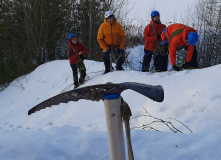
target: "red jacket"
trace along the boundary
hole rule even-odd
[[[178,46],[182,46],[186,45],[188,47],[187,51],[187,55],[186,62],[190,62],[191,61],[194,49],[194,46],[189,45],[186,40],[187,35],[191,32],[196,32],[197,31],[192,28],[182,24],[173,24],[169,26],[168,26],[166,30],[166,37],[165,36],[163,32],[161,35],[161,37],[163,41],[167,38],[168,38],[168,42],[170,43],[170,48],[169,51],[170,59],[172,66],[175,66],[176,64],[176,49]],[[172,38],[171,43],[170,40],[170,35],[175,31],[179,29],[183,29],[182,33],[177,34]]]
[[[70,52],[70,56],[74,55],[73,57],[69,57],[70,64],[75,64],[77,60],[78,62],[79,58],[79,54],[77,53],[81,52],[85,55],[91,52],[84,46],[79,42],[76,43],[78,44],[73,44],[70,39],[68,46]],[[74,52],[75,49],[76,53]],[[73,49],[74,47],[74,50]]]
[[[156,45],[157,36],[154,36],[154,33],[150,24],[148,25],[147,25],[144,31],[144,35],[145,45],[144,47],[146,50],[153,51]],[[161,35],[161,34],[166,26],[163,24],[157,24],[152,21],[150,23],[153,25],[156,31],[157,35]]]

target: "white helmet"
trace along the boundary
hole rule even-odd
[[[113,12],[111,11],[107,11],[105,14],[105,18],[108,18],[110,16],[114,16]]]

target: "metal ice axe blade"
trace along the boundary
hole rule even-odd
[[[120,83],[116,84],[110,83],[95,85],[80,88],[65,92],[57,95],[46,100],[32,108],[28,111],[28,115],[32,115],[31,114],[51,106],[53,105],[57,105],[61,103],[67,103],[70,101],[77,101],[81,99],[91,100],[91,90],[95,88],[101,89],[105,89],[106,90],[105,94],[121,94],[124,90],[129,89],[133,90],[153,100],[158,102],[162,102],[164,98],[164,91],[162,87],[158,85],[156,86],[144,84],[132,82],[123,82],[125,83]]]
[[[130,82],[126,82],[124,83],[115,84],[111,83],[103,84],[90,86],[77,89],[66,92],[53,97],[48,99],[41,103],[37,105],[28,111],[28,115],[45,108],[53,105],[57,105],[61,103],[67,103],[70,101],[77,101],[80,99],[85,99],[90,100],[92,92],[91,90],[96,89],[105,89],[104,100],[105,109],[107,128],[108,135],[110,154],[111,160],[125,160],[126,158],[125,154],[124,139],[122,123],[121,112],[121,100],[120,95],[123,91],[127,89],[131,89],[153,100],[158,102],[162,102],[164,98],[164,92],[162,87]]]

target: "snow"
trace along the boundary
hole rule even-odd
[[[144,54],[144,46],[142,45],[138,45],[133,48],[129,48],[127,49],[127,53],[129,54],[127,58],[127,62],[126,64],[128,68],[138,71],[140,71],[142,67],[143,58]],[[172,66],[170,62],[170,59],[168,62],[168,70],[171,70]],[[153,63],[153,59],[152,59],[150,64],[150,68],[152,68],[154,61]],[[151,72],[153,72],[152,70]]]
[[[221,148],[221,107],[221,86],[220,82],[221,76],[221,65],[211,67],[202,69],[179,71],[181,72],[171,71],[159,73],[145,73],[138,71],[140,70],[143,53],[143,46],[136,46],[138,47],[128,49],[129,55],[127,60],[131,63],[127,67],[125,71],[116,71],[103,75],[104,69],[103,62],[85,60],[88,75],[90,78],[82,87],[97,84],[103,84],[107,82],[117,83],[126,82],[135,82],[153,85],[163,85],[165,97],[162,103],[155,102],[133,91],[129,90],[124,91],[121,95],[129,105],[133,114],[131,121],[131,136],[135,160],[159,160],[164,159],[177,160],[196,159],[205,160],[220,160],[221,154],[218,149]],[[46,160],[50,159],[63,160],[68,160],[72,159],[81,160],[89,160],[94,159],[99,160],[110,159],[103,102],[94,102],[83,100],[76,102],[63,103],[40,111],[28,116],[27,114],[28,110],[45,100],[60,93],[73,82],[71,71],[68,60],[57,60],[41,65],[29,74],[18,78],[11,83],[7,88],[0,92],[0,160]],[[194,22],[193,16],[195,12],[195,7],[199,0],[178,0],[174,1],[170,0],[141,0],[135,1],[129,0],[128,10],[134,6],[134,9],[128,13],[126,23],[145,26],[149,23],[151,11],[158,10],[161,15],[161,22],[167,25],[176,22],[180,22],[192,26]],[[162,132],[158,132],[153,130],[132,129],[154,121],[154,119],[146,116],[134,118],[146,114],[145,110],[153,116],[170,122],[184,134],[174,133],[162,123],[155,123],[150,126]],[[176,121],[177,120],[189,127],[187,128]],[[167,68],[171,70],[171,63]],[[68,90],[73,89],[72,85]]]
[[[103,102],[94,102],[83,100],[76,102],[63,103],[59,105],[44,109],[29,116],[27,114],[28,110],[43,101],[58,94],[72,82],[72,75],[68,60],[57,60],[41,65],[32,72],[15,80],[4,90],[0,92],[0,159],[15,160],[21,160],[25,159],[34,160],[59,159],[63,160],[76,159],[84,160],[95,159],[99,160],[110,159]],[[174,133],[162,123],[155,123],[151,126],[160,131],[135,129],[131,130],[134,155],[136,160],[153,159],[174,159],[187,160],[185,159],[215,160],[220,159],[221,153],[218,151],[221,146],[221,140],[220,136],[221,132],[221,86],[220,82],[221,76],[221,65],[211,67],[202,69],[179,71],[181,72],[172,71],[157,73],[145,73],[127,68],[125,71],[116,71],[103,75],[104,65],[100,62],[85,60],[88,75],[90,78],[82,87],[97,84],[103,84],[107,82],[117,83],[126,82],[135,82],[153,85],[163,85],[165,97],[162,103],[155,102],[131,90],[124,91],[121,95],[126,100],[130,107],[134,117],[146,114],[145,110],[154,117],[169,121],[184,134]],[[131,128],[137,127],[151,122],[155,119],[147,117],[131,118]],[[131,54],[143,47],[139,46],[131,50]],[[178,120],[187,126],[187,128],[175,120]]]

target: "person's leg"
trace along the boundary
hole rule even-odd
[[[73,74],[74,85],[76,86],[80,85],[78,83],[78,76],[76,64],[72,64],[69,66],[71,66]]]
[[[191,62],[190,63],[190,67],[197,68],[198,67],[197,62],[197,50],[195,45],[194,48],[194,49]]]
[[[160,54],[158,53],[157,53],[154,59],[154,63],[155,71],[159,71],[159,58]]]
[[[105,67],[105,73],[106,73],[110,72],[110,53],[108,52],[103,52],[103,59]]]
[[[167,71],[168,63],[168,55],[163,55],[159,54],[158,65],[159,69],[158,67],[159,71]]]
[[[148,50],[144,49],[144,52],[145,54],[143,58],[143,65],[142,69],[143,67],[142,71],[145,72],[149,72],[150,61],[151,61],[152,56],[152,52]]]
[[[78,65],[78,69],[80,73],[79,83],[82,84],[84,83],[84,80],[86,76],[86,69],[83,61],[81,62],[79,62]]]
[[[122,50],[119,54],[118,52],[119,56],[117,60],[117,64],[116,69],[119,70],[123,70],[122,65],[125,61],[125,52],[123,51]]]
[[[167,43],[163,43],[160,47],[160,49],[158,61],[158,71],[167,71],[168,65],[168,45]]]

